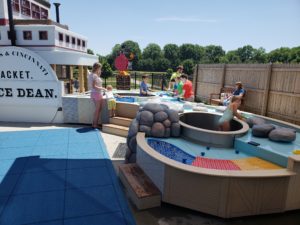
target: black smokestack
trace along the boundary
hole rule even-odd
[[[52,3],[55,5],[56,13],[56,22],[59,23],[60,23],[60,19],[59,10],[60,3]]]
[[[11,44],[12,46],[16,46],[16,36],[14,24],[13,19],[13,14],[11,0],[7,0],[7,4],[8,12],[9,19],[10,33]]]

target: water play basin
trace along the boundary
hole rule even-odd
[[[240,120],[233,119],[231,123],[231,131],[219,131],[218,126],[218,122],[221,116],[221,115],[213,113],[203,112],[187,112],[182,114],[181,114],[179,119],[182,131],[182,135],[190,139],[210,146],[227,147],[233,147],[233,142],[235,137],[239,137],[243,135],[248,132],[249,128],[248,124]]]

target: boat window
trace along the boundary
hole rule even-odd
[[[81,46],[81,40],[79,39],[77,39],[77,45],[80,46]]]
[[[20,12],[20,5],[19,0],[13,0],[12,3],[12,7],[15,12]]]
[[[70,36],[68,35],[66,35],[66,43],[70,43]]]
[[[30,3],[28,0],[21,0],[21,13],[26,16],[30,16],[29,17],[31,16]]]
[[[32,32],[30,31],[23,31],[23,39],[26,40],[32,40]]]
[[[35,19],[40,19],[40,7],[37,5],[33,3],[31,3],[31,7],[32,17]]]
[[[86,42],[84,41],[82,41],[82,46],[85,47],[86,47]]]
[[[72,44],[75,45],[76,44],[76,40],[73,36],[72,38]]]
[[[39,31],[39,40],[48,40],[48,32],[46,31]]]
[[[62,41],[60,42],[64,41],[63,33],[59,33],[59,41]]]

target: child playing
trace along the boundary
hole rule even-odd
[[[105,92],[108,106],[108,110],[111,110],[111,117],[115,117],[116,105],[116,100],[114,95],[112,91],[113,89],[111,85],[107,85],[106,90],[107,88],[106,94]]]
[[[235,116],[239,119],[243,120],[243,118],[237,111],[237,110],[241,104],[241,98],[240,98],[236,96],[232,96],[231,101],[231,102],[227,107],[222,116],[219,120],[219,129],[222,131],[230,131],[231,127],[230,128],[230,123],[234,116]]]
[[[140,84],[140,96],[147,96],[149,91],[151,91],[148,86],[147,81],[148,83],[148,77],[147,75],[143,75],[142,78],[142,82]]]

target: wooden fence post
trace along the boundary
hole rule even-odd
[[[225,83],[226,71],[226,64],[224,64],[223,67],[222,77],[221,82],[221,88],[224,87]]]
[[[272,78],[272,63],[270,63],[267,68],[268,72],[265,86],[264,91],[264,95],[263,102],[262,106],[261,115],[265,116],[267,111],[268,101],[269,95],[270,83],[272,82],[270,82]]]

